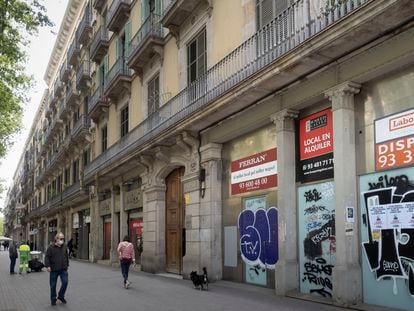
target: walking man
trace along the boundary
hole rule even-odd
[[[135,256],[134,247],[132,243],[130,243],[130,241],[129,236],[125,236],[122,242],[120,242],[117,249],[119,256],[121,267],[122,274],[124,281],[124,288],[128,288],[130,284],[128,280],[128,276],[129,270],[131,263],[135,263]]]
[[[16,260],[18,257],[18,253],[16,244],[13,240],[12,242],[11,240],[9,248],[10,267],[10,274],[15,274],[14,268],[15,269]]]
[[[30,248],[24,241],[19,247],[20,258],[19,263],[19,274],[23,274],[22,273],[24,269],[26,273],[29,273],[28,261],[29,257]]]
[[[68,283],[68,272],[69,262],[67,248],[64,242],[64,237],[63,233],[59,232],[55,237],[54,242],[47,250],[45,258],[45,266],[50,274],[50,276],[51,306],[57,305],[56,304],[57,299],[61,301],[64,304],[66,304],[65,295]],[[61,287],[57,296],[56,293],[57,280],[60,276],[61,283]]]

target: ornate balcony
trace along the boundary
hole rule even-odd
[[[70,108],[74,108],[78,105],[80,98],[80,92],[77,90],[76,90],[74,86],[72,86],[67,88],[66,101],[66,105]]]
[[[409,10],[402,10],[410,1],[394,2],[383,0],[364,0],[360,1],[348,0],[334,0],[325,5],[323,1],[317,3],[313,12],[309,12],[310,0],[296,0],[268,24],[241,44],[212,67],[202,76],[161,106],[158,111],[139,124],[124,137],[93,160],[85,169],[85,181],[91,183],[98,172],[103,174],[110,173],[113,167],[121,166],[135,154],[141,154],[143,145],[162,143],[161,133],[167,139],[184,128],[201,129],[223,118],[224,110],[216,107],[223,107],[227,109],[226,115],[230,115],[268,95],[270,91],[279,90],[327,64],[335,57],[340,57],[370,42],[404,21],[409,21],[413,14],[411,5]],[[137,34],[130,49],[129,66],[139,61],[139,56],[135,62],[134,47],[139,46],[142,35]],[[237,95],[230,101],[222,102],[223,97],[230,91]],[[380,28],[374,20],[388,20]],[[382,5],[381,9],[377,8],[378,2]],[[263,85],[263,91],[257,91]]]
[[[99,63],[107,53],[109,45],[109,40],[108,31],[105,26],[101,25],[97,31],[95,33],[92,42],[90,46],[90,57],[92,61]]]
[[[103,89],[102,87],[98,87],[90,99],[88,105],[88,113],[89,117],[96,121],[102,113],[106,112],[109,106],[109,101],[107,97],[103,96]]]
[[[45,115],[47,119],[48,118],[52,115],[52,108],[51,110],[50,106],[48,106],[45,111]]]
[[[209,10],[213,9],[212,8],[212,0],[169,0],[169,3],[167,3],[161,21],[163,26],[170,29],[173,34],[177,34],[179,27],[194,10],[199,4],[203,2],[207,2],[209,6]]]
[[[87,60],[83,60],[80,64],[77,73],[76,77],[76,81],[77,89],[81,91],[84,91],[89,89],[91,85],[90,66],[90,61]]]
[[[66,100],[61,100],[60,104],[59,113],[59,118],[63,120],[70,116],[70,110],[68,106],[65,101]]]
[[[162,26],[160,22],[160,16],[155,14],[150,14],[141,27],[132,39],[129,45],[128,66],[134,69],[137,73],[141,73],[143,68],[153,56],[155,54],[159,54],[161,57],[163,53],[164,40],[163,35],[163,30]]]
[[[89,135],[90,121],[89,117],[82,115],[78,120],[74,126],[72,130],[71,135],[73,137],[70,139],[76,143],[79,143],[86,140]]]
[[[90,7],[89,3],[85,9],[83,16],[78,26],[76,33],[76,39],[77,37],[79,43],[85,46],[87,46],[90,42],[92,35],[93,28],[91,24],[91,20],[92,14],[90,8]]]
[[[69,78],[70,74],[71,67],[69,63],[68,65],[66,58],[62,63],[60,70],[60,78],[62,82],[67,82]]]
[[[60,97],[63,93],[64,87],[62,82],[58,79],[55,81],[54,88],[54,93],[56,98]]]
[[[76,65],[80,56],[80,48],[79,44],[76,39],[74,39],[71,44],[68,51],[67,58],[68,63],[73,66],[77,66]]]
[[[113,0],[108,12],[108,16],[107,18],[108,22],[107,26],[110,31],[117,32],[122,28],[129,17],[131,8],[132,0]]]
[[[97,10],[100,14],[105,5],[107,1],[108,0],[93,0],[93,8]]]
[[[132,77],[132,70],[128,68],[124,58],[119,58],[115,63],[107,74],[105,78],[105,84],[104,95],[109,98],[117,98],[120,94],[126,90],[129,91]]]

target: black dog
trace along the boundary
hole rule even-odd
[[[192,271],[190,274],[190,277],[193,283],[195,288],[199,288],[200,290],[204,289],[204,285],[207,290],[208,290],[208,282],[209,284],[208,277],[206,267],[203,267],[203,270],[204,274],[202,275],[198,275],[196,271]]]

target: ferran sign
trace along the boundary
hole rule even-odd
[[[265,189],[277,186],[277,153],[276,149],[271,149],[266,151],[249,156],[232,162],[231,165],[231,194],[233,195],[253,191]]]
[[[375,166],[377,171],[406,166],[414,164],[414,109],[405,111],[375,120]]]
[[[331,109],[326,109],[301,119],[299,125],[300,162],[298,166],[298,181],[307,182],[331,178],[333,177],[333,126],[332,113]]]

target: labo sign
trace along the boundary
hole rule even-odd
[[[414,109],[409,110],[380,119],[375,121],[375,140],[376,170],[381,170],[405,166],[414,164]]]

